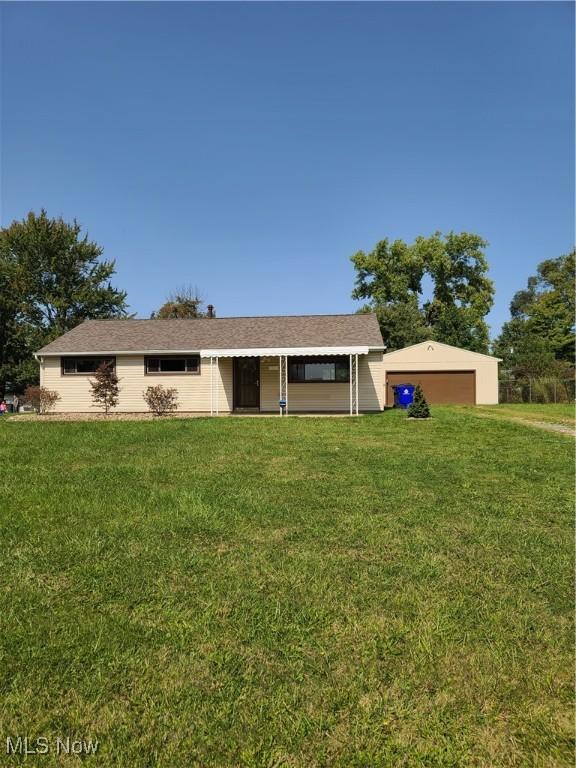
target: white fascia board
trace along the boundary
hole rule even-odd
[[[200,350],[165,350],[133,350],[105,351],[95,350],[76,352],[43,352],[34,353],[35,356],[40,355],[43,357],[57,357],[100,356],[108,355],[113,356],[148,355],[176,355],[180,354],[193,355],[202,355]]]

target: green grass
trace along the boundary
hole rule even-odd
[[[149,422],[72,423],[9,421],[0,423],[0,724],[1,750],[7,735],[92,737],[100,741],[97,756],[82,759],[82,765],[171,768],[251,766],[374,768],[386,766],[572,766],[572,444],[567,437],[476,415],[463,409],[436,408],[432,421],[409,421],[398,411],[353,419],[202,419]],[[81,760],[51,756],[28,759],[31,766],[79,765]],[[1,766],[16,765],[19,759],[5,756]]]
[[[483,406],[477,407],[479,412],[484,412],[505,417],[521,418],[526,420],[537,421],[554,424],[560,424],[568,426],[574,426],[576,413],[574,404],[502,404],[493,406]]]

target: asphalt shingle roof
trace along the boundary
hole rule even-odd
[[[197,351],[203,349],[228,349],[355,346],[384,347],[383,341],[375,314],[279,316],[183,319],[155,319],[145,320],[133,319],[89,320],[84,322],[39,350],[37,354],[163,351]]]

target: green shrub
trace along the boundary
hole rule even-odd
[[[42,414],[49,413],[60,399],[60,395],[56,391],[50,390],[44,387],[35,385],[31,385],[26,388],[23,397],[24,402],[34,407],[36,411]]]
[[[570,401],[570,399],[566,383],[561,380],[552,378],[532,379],[531,386],[531,402],[544,404],[551,403],[565,403]]]
[[[408,416],[414,418],[426,418],[430,417],[430,410],[422,389],[420,385],[417,385],[414,392],[414,399],[408,410]]]
[[[143,394],[143,397],[150,410],[157,416],[162,416],[175,411],[178,407],[177,398],[177,392],[176,388],[165,388],[161,385],[149,386]]]

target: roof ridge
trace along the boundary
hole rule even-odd
[[[418,346],[429,345],[434,344],[474,355],[497,360],[502,362],[502,359],[487,353],[476,352],[465,347],[459,347],[434,339],[427,339],[404,347],[387,352],[384,354],[392,356],[396,353],[403,352]]]
[[[138,317],[114,318],[87,318],[82,322],[124,322],[128,321],[149,322],[155,321],[166,322],[171,322],[175,320],[182,321],[209,320],[227,320],[250,319],[271,319],[294,318],[343,317],[360,317],[377,314],[374,312],[353,312],[351,313],[330,313],[308,314],[265,315],[235,316],[229,316],[209,318],[207,317],[185,318],[142,318]]]

